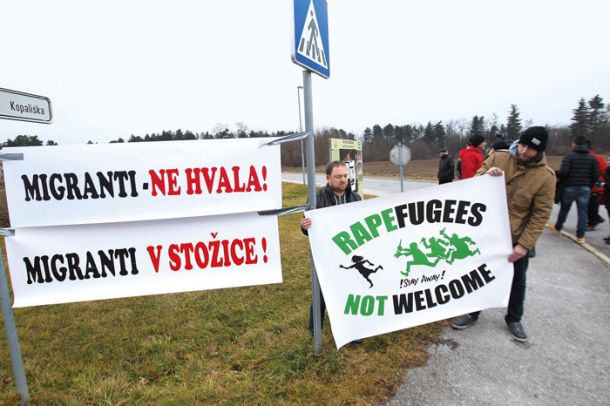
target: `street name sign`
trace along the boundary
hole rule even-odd
[[[325,78],[330,77],[329,44],[328,19],[327,4],[327,0],[294,0],[294,39],[292,49],[292,58],[293,62]]]
[[[0,119],[7,119],[42,123],[49,124],[52,122],[52,116],[51,103],[49,98],[17,91],[0,88]]]

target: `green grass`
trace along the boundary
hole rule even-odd
[[[368,339],[362,346],[336,349],[329,328],[323,329],[323,346],[320,354],[314,354],[312,340],[307,329],[311,289],[307,238],[299,230],[300,213],[280,218],[283,284],[27,308],[14,310],[31,398],[35,404],[102,405],[265,404],[372,404],[389,397],[403,378],[407,369],[426,364],[426,347],[439,336],[440,324],[432,324]],[[0,335],[0,404],[18,404],[2,321]],[[306,200],[306,188],[300,185],[283,184],[284,207],[300,205]]]

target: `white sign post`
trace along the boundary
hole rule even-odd
[[[50,98],[17,91],[0,88],[0,119],[5,119],[34,122],[48,124],[52,123],[52,112]],[[4,268],[4,259],[0,251],[0,301],[3,314],[12,366],[18,393],[22,404],[30,404],[30,397],[14,319],[14,315],[10,303],[9,291]],[[0,155],[0,160],[16,160],[23,159],[22,155],[18,154],[5,153]],[[12,230],[1,230],[0,235],[7,236],[12,235]]]
[[[394,147],[390,152],[390,158],[391,162],[399,167],[400,179],[401,189],[401,193],[404,191],[403,186],[403,168],[411,159],[411,150],[407,147],[400,143]]]

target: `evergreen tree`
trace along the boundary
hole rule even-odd
[[[412,126],[410,125],[406,125],[404,128],[404,137],[403,141],[406,143],[412,143],[416,137],[416,135]]]
[[[407,142],[407,135],[406,126],[398,126],[394,127],[394,138],[396,142],[403,143]]]
[[[430,121],[429,121],[426,126],[424,132],[423,139],[425,143],[432,146],[436,141],[435,136],[434,129]]]
[[[469,133],[471,137],[475,135],[483,136],[484,137],[485,135],[484,118],[485,117],[481,116],[480,117],[475,115],[472,119]]]
[[[188,130],[184,132],[184,139],[187,140],[193,140],[197,139],[197,136],[192,132]]]
[[[486,138],[493,139],[500,136],[501,136],[500,133],[499,128],[495,124],[491,126],[488,132],[488,137]]]
[[[509,139],[514,140],[518,139],[521,133],[522,129],[521,123],[520,114],[516,105],[512,104],[507,121],[506,132],[506,137]]]
[[[373,127],[373,139],[378,140],[376,139],[381,139],[383,136],[383,131],[380,125],[375,124]]]
[[[387,139],[394,139],[395,135],[395,127],[391,124],[387,124],[383,129],[383,136]]]
[[[446,139],[447,133],[443,124],[440,120],[434,127],[434,135],[435,141],[439,148],[445,148],[446,146]]]
[[[499,129],[497,125],[497,115],[494,113],[489,123],[490,126],[488,131],[487,138],[489,139],[493,139],[499,136]]]
[[[140,136],[136,136],[132,134],[128,140],[127,142],[131,143],[132,142],[141,142],[145,141]]]
[[[598,135],[601,129],[608,124],[608,117],[604,107],[603,100],[598,94],[588,101],[589,111],[589,130],[592,135]]]
[[[364,143],[370,144],[373,140],[373,135],[372,131],[370,127],[366,127],[363,133],[363,139]]]
[[[569,126],[573,137],[581,135],[588,137],[589,135],[589,119],[590,113],[589,108],[583,97],[579,101],[577,108],[573,110],[574,114],[572,119],[573,123]]]
[[[38,138],[38,135],[31,136],[25,135],[18,135],[14,140],[9,138],[3,145],[7,147],[26,146],[43,146],[43,141]]]

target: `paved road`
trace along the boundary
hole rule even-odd
[[[364,193],[377,196],[383,196],[395,193],[400,193],[401,188],[399,180],[388,178],[376,178],[366,177],[364,180]],[[433,185],[434,183],[415,181],[403,181],[403,191],[406,193],[413,190]],[[296,173],[284,172],[282,175],[282,180],[294,183],[303,183],[303,178],[301,173]],[[326,185],[325,176],[321,174],[316,174],[316,185]]]
[[[599,213],[606,221],[597,227],[596,230],[587,233],[586,237],[587,243],[584,248],[590,251],[593,255],[597,255],[603,263],[604,260],[610,266],[610,246],[603,241],[603,238],[610,235],[610,226],[607,213],[604,207],[601,207]],[[394,193],[400,193],[401,188],[399,179],[366,177],[364,180],[364,190],[366,194],[378,196],[383,196]],[[563,235],[568,238],[575,239],[576,221],[576,207],[573,205],[563,229]],[[436,183],[417,181],[405,181],[403,184],[404,193],[437,184]],[[283,180],[294,183],[303,183],[303,178],[301,173],[292,173],[286,172],[282,174]],[[553,212],[549,221],[555,223],[559,209],[559,205],[554,205]],[[316,185],[322,185],[326,183],[324,175],[316,174]]]
[[[439,343],[429,348],[428,366],[411,370],[393,398],[386,404],[390,406],[408,405],[610,405],[610,269],[604,260],[610,253],[610,247],[601,240],[610,233],[608,220],[586,236],[589,243],[584,247],[576,244],[570,237],[575,230],[576,216],[573,207],[564,228],[565,235],[555,236],[546,228],[537,245],[537,256],[530,262],[523,324],[530,338],[526,345],[513,341],[503,321],[503,309],[485,310],[476,324],[459,332],[447,327],[443,332]],[[400,192],[399,181],[381,187],[374,178],[365,178],[365,192],[373,194],[371,190],[383,192],[385,187]],[[407,182],[406,191],[431,184]],[[551,221],[556,218],[559,206],[555,206]],[[599,212],[607,219],[605,210]]]

